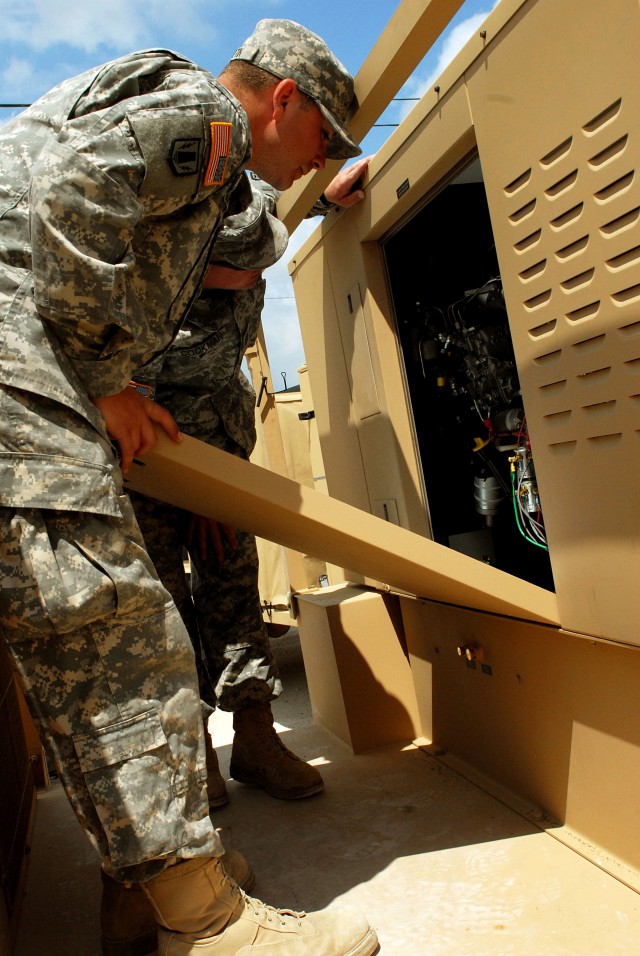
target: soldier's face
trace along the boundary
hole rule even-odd
[[[285,86],[284,94],[280,99],[274,98],[275,105],[271,122],[265,129],[265,135],[259,155],[262,171],[258,170],[252,161],[252,167],[260,176],[279,190],[286,190],[295,181],[315,169],[324,169],[327,149],[333,131],[313,101],[299,92],[292,81],[282,81]],[[258,153],[254,149],[254,158]]]

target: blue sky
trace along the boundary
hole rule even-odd
[[[354,75],[398,6],[394,2],[363,0],[325,0],[313,3],[303,0],[83,0],[0,0],[0,103],[28,103],[65,78],[127,52],[147,47],[170,47],[217,74],[262,17],[285,17],[294,19],[321,35]],[[292,236],[283,260],[267,272],[267,298],[263,319],[275,389],[298,383],[297,368],[305,361],[287,263],[314,227],[313,221],[305,221]],[[466,0],[446,32],[397,96],[418,97],[433,81],[495,5],[495,0]],[[362,144],[365,154],[375,153],[394,129],[382,125],[373,129]],[[397,123],[412,105],[398,101],[388,107],[379,124]],[[0,109],[0,123],[17,113],[18,109]]]

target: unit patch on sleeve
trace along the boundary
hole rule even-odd
[[[163,204],[164,211],[169,211],[166,203],[173,205],[188,201],[197,194],[205,167],[205,145],[207,130],[200,111],[191,113],[186,110],[160,108],[133,111],[127,116],[144,162],[144,180],[140,189],[141,198]]]
[[[169,161],[174,174],[178,176],[184,176],[197,174],[199,170],[202,145],[202,141],[199,137],[189,139],[177,139],[172,142]]]
[[[204,186],[219,185],[223,184],[231,146],[232,124],[229,122],[215,121],[210,123],[211,133],[211,150],[204,180]]]

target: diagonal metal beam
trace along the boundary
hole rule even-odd
[[[350,569],[394,589],[425,598],[547,624],[559,625],[556,595],[375,516],[187,436],[179,446],[158,429],[158,444],[127,474],[127,487],[196,513],[216,519],[282,545]]]

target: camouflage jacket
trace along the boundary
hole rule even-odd
[[[245,350],[256,341],[260,322],[266,283],[262,278],[253,288],[239,291],[206,290],[190,310],[187,320],[169,349],[156,362],[137,373],[137,380],[155,385],[155,400],[169,409],[184,433],[230,451],[237,451],[236,444],[248,457],[256,442],[255,416],[256,393],[240,367]]]
[[[244,353],[257,339],[267,283],[262,278],[252,288],[239,290],[205,289],[192,307],[184,324],[170,348],[136,373],[136,381],[154,386],[156,401],[168,408],[183,432],[228,451],[249,457],[256,443],[255,411],[256,393],[241,368]],[[256,222],[250,197],[259,197],[264,204],[261,216],[276,215],[278,192],[250,172],[238,185],[228,205],[228,215],[215,248],[216,254],[223,255],[257,239],[253,229],[246,227],[246,217]]]
[[[18,467],[37,473],[61,466],[68,477],[69,493],[59,506],[71,508],[90,467],[105,467],[104,453],[92,447],[89,433],[105,438],[104,424],[90,398],[116,393],[127,385],[133,372],[170,343],[191,303],[197,298],[211,250],[231,193],[250,157],[250,135],[246,116],[237,100],[205,70],[169,51],[154,50],[131,54],[60,84],[0,130],[0,383],[29,394],[30,417],[21,430],[31,436],[24,454],[12,438],[14,423],[0,415],[0,504],[26,503],[16,476]],[[46,416],[33,413],[38,404],[53,402],[78,415],[88,431],[79,437],[68,427],[61,448],[59,433],[54,447],[47,437]],[[33,494],[33,486],[26,502],[33,507],[51,507],[50,496]],[[113,504],[106,501],[92,509],[113,513]]]

